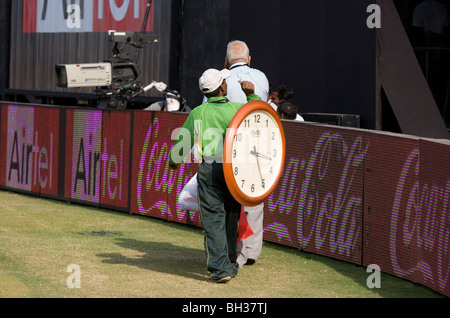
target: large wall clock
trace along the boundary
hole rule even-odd
[[[281,121],[278,115],[268,103],[261,101],[251,101],[240,108],[231,121],[225,137],[223,153],[223,169],[227,186],[235,199],[244,206],[254,206],[263,202],[274,190],[281,176],[284,164],[285,154],[285,136]]]

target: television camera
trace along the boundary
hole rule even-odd
[[[100,63],[74,64],[59,64],[55,66],[58,87],[73,88],[95,87],[95,92],[99,94],[97,103],[97,107],[102,108],[127,109],[127,105],[134,97],[147,91],[154,87],[164,94],[167,99],[167,95],[178,95],[176,91],[166,90],[167,85],[163,83],[157,83],[153,81],[151,84],[144,87],[140,71],[137,63],[139,59],[140,51],[146,43],[158,43],[159,36],[151,34],[145,34],[145,30],[149,14],[152,1],[149,0],[143,24],[141,33],[133,32],[125,32],[109,31],[108,34],[111,41],[115,43],[112,50],[112,58]],[[128,45],[134,46],[137,50],[135,60],[132,59],[127,49]]]
[[[100,108],[108,108],[125,109],[130,100],[140,94],[148,90],[143,84],[139,68],[136,61],[132,60],[129,53],[126,49],[127,45],[132,45],[138,49],[142,49],[144,44],[150,42],[154,43],[158,41],[158,35],[141,34],[133,32],[122,32],[110,31],[109,36],[111,41],[115,42],[113,49],[113,55],[111,59],[100,63],[76,64],[60,64],[55,66],[58,87],[73,88],[95,87],[95,92],[100,95],[97,106]]]

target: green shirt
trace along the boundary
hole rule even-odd
[[[197,145],[199,154],[205,158],[214,158],[221,161],[223,153],[222,152],[226,131],[231,121],[236,113],[244,104],[230,102],[225,96],[209,98],[206,103],[194,108],[189,115],[178,134],[169,156],[169,162],[176,165],[182,162],[183,158],[190,152],[195,143]],[[247,102],[255,100],[261,100],[259,96],[255,95],[247,96]]]

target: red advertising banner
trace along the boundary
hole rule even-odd
[[[268,199],[265,218],[265,238],[276,234],[276,241],[312,252],[355,263],[360,263],[362,250],[362,221],[364,160],[367,149],[364,134],[357,134],[353,131],[295,123],[283,122],[286,132],[287,154],[285,168],[276,192]]]
[[[66,111],[66,157],[65,180],[65,196],[70,199],[81,200],[96,205],[100,204],[101,179],[102,127],[102,111],[98,110],[70,109]]]
[[[363,265],[377,264],[382,271],[414,281],[417,281],[416,259],[417,255],[417,237],[410,232],[409,225],[409,215],[411,207],[408,203],[411,191],[419,182],[419,140],[414,138],[405,138],[387,134],[370,134],[370,148],[366,157],[366,168],[364,188],[364,242]]]
[[[66,142],[65,197],[74,200],[81,200],[98,206],[113,207],[119,210],[127,210],[129,195],[129,166],[131,119],[131,113],[126,111],[120,112],[106,111],[87,109],[67,109],[66,114]]]
[[[2,105],[1,112],[2,123],[1,124],[1,136],[2,154],[0,158],[0,176],[1,184],[7,187],[47,196],[58,196],[59,134],[59,108],[53,108],[29,106],[9,105]]]
[[[94,14],[93,23],[93,32],[108,32],[109,30],[124,31],[131,31],[140,32],[144,21],[148,0],[118,0],[110,1],[101,0],[97,1],[91,1],[95,3],[93,9]],[[145,32],[149,32],[153,31],[153,21],[155,1],[152,1],[152,6]]]
[[[48,33],[71,32],[108,32],[109,30],[124,31],[133,31],[137,32],[141,31],[148,2],[147,0],[98,0],[88,1],[78,0],[66,1],[44,0],[23,0],[23,23],[22,27],[24,33]],[[153,22],[154,2],[153,2],[146,29],[147,33],[153,30]]]
[[[264,239],[273,242],[298,248],[302,248],[302,230],[303,218],[297,213],[301,194],[302,180],[304,180],[304,173],[306,166],[306,153],[305,148],[306,140],[305,136],[306,126],[295,122],[283,121],[283,127],[285,132],[286,144],[286,154],[284,168],[278,184],[275,190],[264,203]]]
[[[308,126],[305,133],[308,137],[306,145],[307,157],[307,165],[305,171],[305,178],[302,185],[302,194],[299,204],[298,212],[303,218],[303,235],[301,239],[304,250],[360,264],[362,251],[362,221],[364,161],[368,147],[363,133],[350,130],[326,128],[319,126]]]
[[[128,209],[129,189],[130,144],[131,126],[131,113],[126,111],[121,112],[111,111],[103,111],[102,134],[102,144],[100,174],[100,202],[102,206],[111,206],[126,210]]]
[[[420,182],[404,193],[409,195],[404,219],[410,221],[404,225],[410,235],[416,236],[417,246],[417,260],[415,264],[415,269],[419,274],[418,280],[422,284],[440,292],[450,296],[450,204],[450,167],[449,163],[450,155],[450,141],[437,142],[425,140],[420,140],[420,169],[419,176]]]
[[[135,114],[133,136],[133,157],[131,209],[131,213],[152,216],[178,222],[194,224],[199,224],[199,218],[198,213],[190,211],[181,211],[177,202],[177,196],[185,185],[196,172],[195,165],[189,156],[179,165],[177,170],[170,169],[168,163],[168,156],[172,143],[171,137],[173,130],[182,126],[186,118],[186,114],[179,114],[160,112],[137,111]]]
[[[444,294],[450,295],[449,265],[450,261],[449,241],[450,235],[449,216],[450,180],[450,169],[448,162],[450,151],[449,142],[436,142],[410,137],[378,133],[371,134],[370,147],[366,160],[367,170],[365,176],[364,249],[363,265],[376,264],[384,272],[427,286]]]

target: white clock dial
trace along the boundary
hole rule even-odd
[[[231,156],[232,168],[234,178],[239,189],[245,194],[250,197],[258,197],[263,195],[277,182],[278,172],[282,166],[284,142],[276,120],[273,116],[266,111],[262,110],[257,110],[250,113],[243,119],[236,132],[233,144]]]
[[[263,202],[274,190],[281,176],[285,157],[285,136],[281,121],[271,106],[265,102],[255,100],[246,104],[239,109],[233,118],[226,133],[223,152],[223,162],[224,175],[228,188],[235,199],[244,206],[254,206]]]

